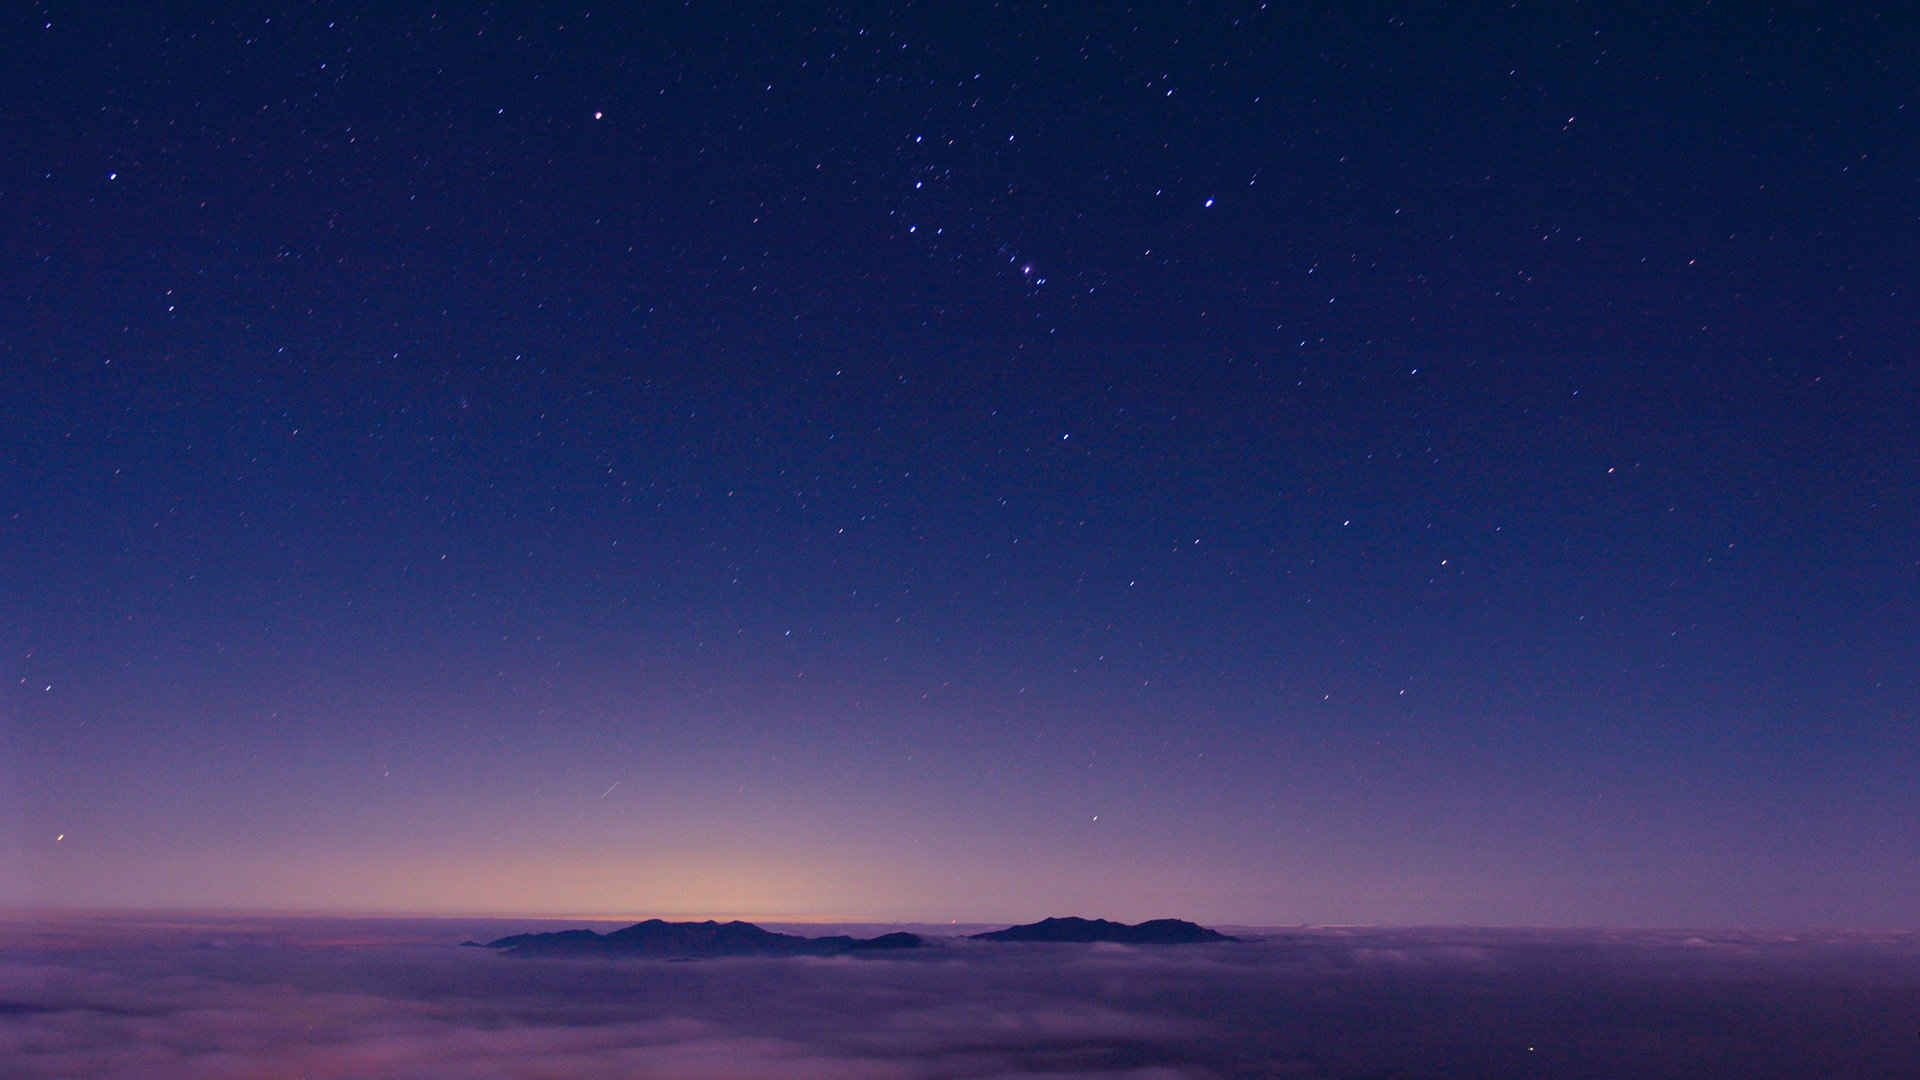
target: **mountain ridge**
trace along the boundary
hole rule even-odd
[[[1110,942],[1147,945],[1188,944],[1210,942],[1234,942],[1242,940],[1184,920],[1168,918],[1155,919],[1132,925],[1105,920],[1068,916],[1049,918],[1000,930],[970,935],[970,939],[1001,942],[1074,943]]]
[[[681,922],[652,918],[604,933],[583,929],[508,935],[483,943],[468,940],[463,945],[488,949],[512,956],[647,956],[679,959],[736,956],[822,955],[924,948],[929,942],[920,935],[900,930],[865,939],[842,934],[813,937],[773,931],[742,920]],[[1243,940],[1184,920],[1165,918],[1130,924],[1075,916],[1055,917],[966,936],[969,940],[1014,943],[1087,943],[1110,942],[1134,945],[1172,945]]]
[[[925,941],[916,934],[897,932],[864,939],[843,935],[811,937],[774,932],[745,921],[670,922],[656,917],[604,934],[585,929],[511,935],[483,943],[466,943],[516,956],[639,955],[677,958],[768,955],[820,955],[846,952],[883,951],[921,947]]]

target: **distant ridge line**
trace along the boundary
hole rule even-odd
[[[811,937],[774,932],[744,921],[667,922],[656,917],[604,934],[586,929],[511,935],[485,943],[469,942],[464,944],[498,950],[517,956],[594,955],[633,955],[675,957],[704,957],[758,955],[819,955],[836,953],[917,948],[925,943],[918,935],[897,932],[864,939],[843,935]]]
[[[683,958],[734,956],[818,955],[919,949],[930,944],[921,935],[900,931],[863,939],[844,934],[813,937],[770,931],[744,920],[681,922],[652,918],[604,934],[590,929],[514,934],[487,942],[467,941],[464,946],[490,949],[512,956],[568,956],[623,955]],[[970,940],[1021,943],[1085,943],[1110,942],[1134,945],[1165,945],[1239,941],[1244,940],[1183,920],[1166,918],[1131,924],[1069,916],[969,935]]]
[[[1143,945],[1164,945],[1215,942],[1234,942],[1242,940],[1184,920],[1168,918],[1155,919],[1132,925],[1106,920],[1070,916],[1048,918],[1039,922],[1015,926],[1002,930],[971,935],[971,939],[1001,942],[1042,942],[1075,943],[1108,942]]]

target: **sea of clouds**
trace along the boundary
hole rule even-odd
[[[18,919],[0,926],[0,1074],[10,1078],[389,1078],[772,1077],[849,1078],[1070,1077],[1856,1077],[1920,1077],[1920,942],[1911,937],[1642,934],[1460,930],[1266,930],[1258,943],[1170,947],[987,945],[953,938],[915,954],[701,960],[517,959],[456,945],[462,939],[551,926],[443,921]]]

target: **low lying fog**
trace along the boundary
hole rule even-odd
[[[552,926],[444,921],[145,921],[7,923],[0,938],[0,1060],[8,1077],[248,1078],[903,1077],[1710,1077],[1920,1077],[1920,943],[1909,937],[1822,937],[1490,931],[1267,930],[1256,943],[1165,947],[990,945],[949,938],[926,950],[881,956],[701,960],[516,959],[456,945],[462,939]]]

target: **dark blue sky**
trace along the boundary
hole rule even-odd
[[[1099,17],[1012,6],[981,12],[412,12],[320,7],[199,19],[41,5],[6,25],[5,111],[0,636],[10,676],[0,701],[0,903],[1018,920],[1053,913],[1213,920],[1911,926],[1920,840],[1913,822],[1920,492],[1915,294],[1920,162],[1913,26],[1858,12],[1751,14],[1690,5],[1654,17],[1575,7],[1268,10],[1244,3]]]

